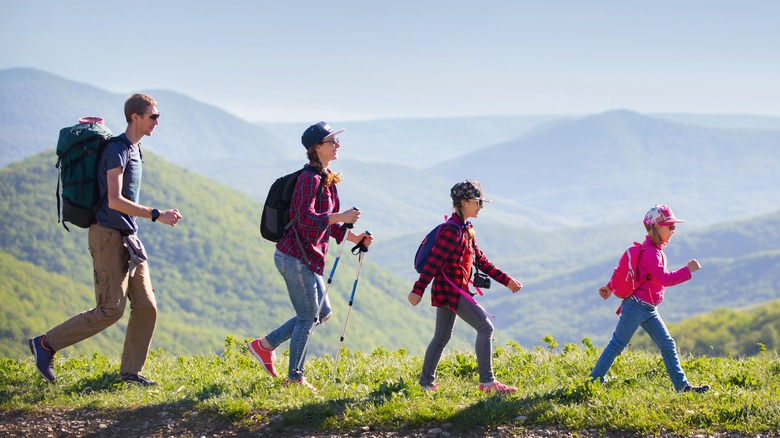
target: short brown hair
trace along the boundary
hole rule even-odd
[[[137,93],[128,97],[124,106],[124,111],[127,123],[130,123],[132,114],[143,114],[149,106],[157,106],[157,102],[149,96]]]

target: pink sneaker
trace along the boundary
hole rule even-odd
[[[275,354],[273,350],[268,350],[262,347],[261,342],[262,338],[257,338],[248,343],[247,347],[251,353],[262,365],[265,370],[273,377],[277,377],[278,373],[275,369],[273,362],[275,358]]]
[[[494,392],[500,394],[509,394],[513,393],[517,391],[516,387],[506,385],[498,381],[495,381],[491,384],[486,385],[480,383],[479,390],[489,394]]]
[[[307,388],[313,392],[317,392],[317,389],[307,381],[306,381],[304,377],[302,377],[298,379],[293,379],[287,378],[284,383],[284,386],[298,385],[302,385],[303,387]]]
[[[439,388],[439,387],[438,383],[434,383],[432,384],[427,386],[423,385],[421,385],[421,390],[424,392],[436,392]]]

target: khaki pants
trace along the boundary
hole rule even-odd
[[[131,308],[119,372],[137,374],[141,372],[148,354],[157,318],[157,307],[148,268],[148,263],[144,262],[137,267],[133,277],[128,276],[129,254],[119,231],[94,224],[89,228],[89,249],[93,259],[96,307],[78,314],[46,332],[47,343],[55,350],[60,350],[95,335],[118,321],[123,315],[128,299]]]

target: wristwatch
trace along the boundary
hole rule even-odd
[[[160,215],[160,214],[159,210],[155,208],[155,209],[152,210],[151,215],[151,220],[152,222],[156,222]]]

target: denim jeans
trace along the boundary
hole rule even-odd
[[[451,338],[457,316],[462,319],[477,331],[475,346],[478,366],[479,380],[481,384],[491,384],[495,381],[492,366],[492,342],[494,327],[484,309],[475,303],[465,299],[459,299],[457,313],[445,306],[436,308],[436,322],[434,335],[426,350],[420,382],[421,386],[430,386],[434,383],[436,370],[444,349]]]
[[[594,380],[604,381],[604,377],[609,370],[617,356],[624,350],[639,326],[644,329],[659,348],[667,371],[676,390],[682,390],[688,383],[677,354],[676,345],[655,306],[644,302],[634,297],[623,300],[620,318],[612,338],[599,358],[590,376]]]
[[[325,286],[322,276],[311,271],[301,260],[283,253],[277,250],[274,255],[274,260],[276,267],[284,278],[290,299],[297,314],[264,338],[275,348],[285,341],[290,340],[290,356],[287,376],[291,379],[300,379],[303,375],[303,360],[305,360],[303,349],[316,318],[319,323],[323,322],[330,316],[331,312],[329,301],[325,295]],[[317,311],[323,299],[325,300],[317,319]],[[301,367],[297,369],[300,361]]]

